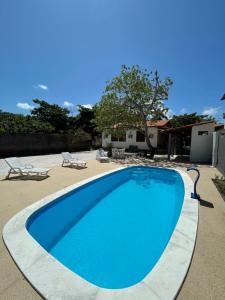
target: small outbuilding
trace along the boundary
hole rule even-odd
[[[218,125],[216,125],[214,121],[207,121],[174,128],[167,129],[166,132],[169,136],[168,143],[168,158],[170,159],[170,154],[183,154],[185,149],[187,154],[190,158],[190,162],[195,163],[211,163],[212,159],[213,132],[217,129]]]

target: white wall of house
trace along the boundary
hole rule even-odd
[[[111,141],[111,135],[102,134],[102,147],[107,147],[107,145],[111,143],[113,147],[118,148],[129,148],[129,146],[136,146],[141,150],[147,150],[148,148],[147,143],[145,142],[137,142],[136,139],[136,130],[126,130],[126,141]],[[148,134],[151,135],[150,140],[152,144],[153,147],[157,147],[158,134],[158,130],[157,127],[149,127],[148,130]]]
[[[213,141],[214,123],[206,123],[208,124],[204,124],[193,126],[192,129],[191,142],[190,157],[190,161],[192,162],[207,163],[211,162],[212,158],[212,147]],[[208,132],[208,134],[205,133]]]

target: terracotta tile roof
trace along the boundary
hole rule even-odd
[[[147,126],[150,127],[166,128],[170,127],[170,120],[157,120],[155,121],[147,121]],[[127,125],[126,125],[122,123],[119,123],[114,125],[113,124],[113,128],[117,128],[119,127],[124,128],[128,128],[131,126]],[[138,127],[136,124],[135,127]]]
[[[196,126],[210,123],[214,123],[215,125],[215,121],[214,120],[211,120],[207,121],[197,122],[191,125]]]
[[[158,127],[160,128],[165,127],[169,127],[170,121],[171,120],[159,120],[155,121],[147,121],[148,128],[149,127]]]
[[[183,126],[170,128],[165,130],[165,132],[173,132],[185,130],[188,130],[195,126],[203,125],[204,124],[214,123],[214,124],[216,123],[212,120],[208,121],[204,121],[196,123],[185,125]]]
[[[224,124],[215,124],[215,130],[223,129],[224,128]]]

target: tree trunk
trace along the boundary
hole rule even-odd
[[[144,126],[146,141],[150,151],[150,159],[153,159],[154,157],[155,151],[155,149],[152,145],[148,134],[148,128],[147,123],[146,121]]]
[[[150,159],[154,159],[155,149],[152,145],[149,137],[148,134],[147,117],[145,115],[141,106],[136,104],[136,107],[139,111],[143,121],[144,121],[144,126],[145,136],[148,147],[150,151]]]

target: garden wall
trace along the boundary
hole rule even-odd
[[[213,140],[213,166],[215,166],[225,177],[225,129],[214,133]]]
[[[13,135],[0,135],[0,156],[1,158],[13,156],[18,156],[35,155],[44,154],[59,153],[63,151],[68,151],[70,152],[75,151],[90,150],[91,146],[91,139],[83,138],[82,136],[78,137],[71,134],[17,134]]]

